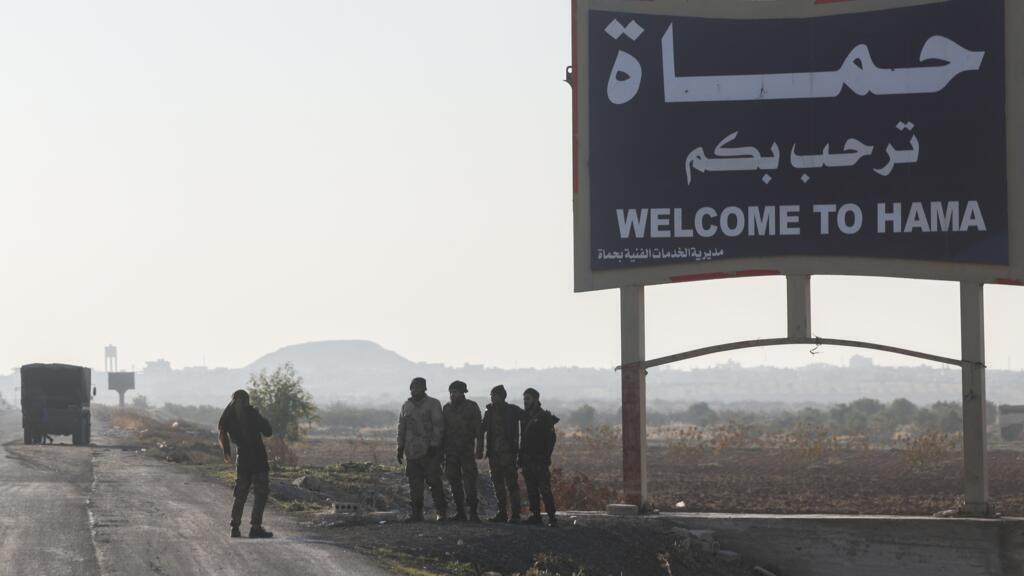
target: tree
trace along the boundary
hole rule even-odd
[[[884,405],[876,399],[866,398],[862,398],[851,403],[850,407],[853,411],[869,417],[884,411]]]
[[[588,404],[585,404],[578,409],[571,412],[568,418],[568,422],[571,424],[581,428],[587,428],[592,427],[596,424],[597,414],[596,409]]]
[[[962,431],[962,424],[961,407],[958,402],[937,402],[930,407],[935,416],[935,429],[940,432],[947,433],[954,433]]]
[[[715,424],[718,420],[718,414],[705,402],[701,402],[691,405],[686,412],[686,417],[689,422],[701,426],[710,426]]]
[[[913,424],[918,432],[933,432],[938,431],[938,418],[936,414],[932,409],[926,408],[922,408],[917,411],[913,418]]]
[[[834,406],[829,409],[829,427],[834,434],[849,434],[849,422],[853,412],[850,405],[843,403]]]
[[[939,429],[943,432],[949,434],[957,433],[962,431],[963,427],[962,417],[960,412],[956,410],[949,410],[942,414],[939,421]]]
[[[306,431],[300,424],[308,424],[317,419],[317,409],[310,394],[302,387],[302,377],[297,375],[293,366],[290,362],[279,366],[269,377],[264,369],[258,374],[251,374],[248,385],[251,404],[259,410],[263,416],[267,418],[275,432],[275,436],[291,441],[301,440]]]
[[[147,397],[144,395],[135,395],[132,400],[132,407],[140,411],[148,411],[150,408]]]
[[[807,427],[824,427],[827,422],[827,416],[825,413],[818,409],[810,407],[805,407],[796,414],[797,425]]]
[[[918,410],[917,406],[910,401],[904,398],[899,398],[891,402],[886,411],[898,425],[903,425],[910,424]]]

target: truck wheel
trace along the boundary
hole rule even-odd
[[[31,430],[25,427],[24,432],[24,444],[29,445],[33,443],[33,435]]]

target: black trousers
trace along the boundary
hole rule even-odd
[[[548,462],[526,458],[522,464],[522,470],[528,494],[530,510],[533,515],[539,516],[541,509],[540,505],[543,498],[545,510],[549,516],[554,516],[556,512],[553,495],[551,490],[550,471],[550,466]]]
[[[263,513],[269,496],[269,472],[238,471],[234,488],[234,501],[231,514],[231,527],[240,527],[244,508],[250,489],[252,489],[254,496],[250,524],[255,527],[262,526]]]
[[[520,516],[521,503],[515,454],[492,454],[489,458],[490,474],[494,487],[499,512],[516,518]]]

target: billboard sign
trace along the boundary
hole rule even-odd
[[[131,390],[135,389],[135,372],[108,372],[108,389],[120,391]]]
[[[577,0],[574,25],[576,160],[575,216],[577,290],[756,274],[862,274],[991,282],[1022,277],[1012,224],[1021,207],[1013,200],[1016,180],[1006,167],[1015,150],[1008,125],[1011,88],[1005,71],[1016,53],[1008,48],[1009,11],[1020,11],[1003,0],[894,1],[734,0]]]

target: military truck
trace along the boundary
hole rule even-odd
[[[89,368],[63,364],[29,364],[21,367],[21,401],[25,444],[38,444],[48,435],[71,435],[73,445],[88,445],[91,438],[90,402],[96,390],[91,385],[91,372]]]

